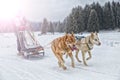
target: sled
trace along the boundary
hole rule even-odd
[[[19,31],[17,35],[18,37],[18,41],[20,45],[21,49],[21,51],[23,55],[25,58],[29,58],[30,55],[41,55],[41,53],[43,57],[44,55],[44,49],[39,43],[32,32],[28,31]]]

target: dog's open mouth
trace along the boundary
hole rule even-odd
[[[71,47],[70,44],[69,46],[72,51],[77,50],[77,47],[75,45]]]

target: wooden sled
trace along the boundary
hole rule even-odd
[[[29,58],[30,55],[41,55],[41,53],[43,57],[44,55],[44,49],[39,43],[35,37],[34,34],[28,31],[22,31],[18,32],[17,36],[18,34],[18,39],[20,44],[21,50],[22,53],[25,58]],[[32,44],[30,44],[29,45],[28,40],[30,40]],[[29,38],[26,38],[26,33],[28,37],[29,35]]]

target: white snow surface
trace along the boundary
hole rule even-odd
[[[67,65],[67,70],[64,70],[58,66],[56,57],[54,55],[50,47],[50,45],[48,45],[52,40],[56,38],[64,35],[64,33],[55,33],[53,36],[52,34],[40,35],[38,37],[39,32],[36,32],[35,34],[39,42],[42,46],[46,46],[47,45],[49,47],[45,47],[45,56],[32,56],[28,59],[25,59],[17,55],[17,51],[16,36],[15,37],[14,33],[0,33],[0,80],[120,80],[120,32],[111,31],[113,32],[100,32],[99,35],[100,40],[102,44],[101,46],[94,46],[94,48],[92,51],[92,60],[91,58],[88,62],[87,60],[88,66],[84,66],[83,63],[78,63],[74,56],[75,64],[75,68],[72,68],[70,63],[71,63],[70,57],[66,59],[64,56],[65,62],[66,67]],[[81,54],[81,53],[79,53],[79,57],[82,61]],[[85,35],[88,35],[90,33],[85,33]],[[73,51],[73,55],[75,54]]]

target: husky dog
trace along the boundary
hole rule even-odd
[[[71,59],[71,66],[74,67],[74,61],[73,57],[72,52],[75,48],[75,43],[76,41],[73,33],[71,34],[67,34],[61,37],[54,39],[51,44],[51,48],[54,54],[58,60],[58,64],[60,68],[61,66],[64,70],[67,69],[65,65],[64,66],[64,61],[63,56],[64,54],[68,55]]]
[[[100,46],[101,44],[100,40],[99,42],[98,34],[96,32],[94,33],[92,32],[89,36],[85,37],[84,37],[81,39],[76,40],[76,46],[78,49],[76,51],[76,55],[75,56],[78,62],[82,62],[81,61],[80,59],[79,61],[78,54],[80,50],[82,54],[82,57],[84,65],[88,66],[87,65],[86,60],[92,59],[91,58],[91,50],[92,50],[94,45],[96,45]],[[89,57],[87,58],[85,58],[85,54],[88,52]]]

